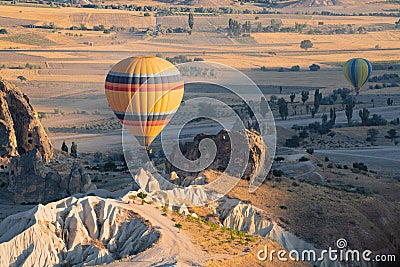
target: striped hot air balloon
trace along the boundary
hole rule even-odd
[[[107,76],[105,84],[105,91],[108,102],[111,108],[124,125],[138,140],[141,145],[148,147],[168,123],[179,107],[184,93],[184,82],[178,69],[171,63],[161,58],[150,56],[135,56],[123,60],[112,67]]]
[[[367,82],[372,72],[372,67],[371,63],[367,60],[362,58],[355,58],[350,60],[345,63],[343,71],[346,78],[352,85],[355,89],[357,93],[358,94],[363,85]]]

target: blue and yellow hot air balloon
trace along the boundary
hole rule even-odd
[[[178,69],[171,63],[163,59],[152,56],[135,56],[123,60],[112,67],[107,76],[105,84],[105,91],[107,99],[111,108],[124,125],[138,140],[141,145],[148,147],[164,128],[178,109],[183,97],[184,91],[184,82]]]
[[[343,71],[346,78],[352,85],[356,91],[357,94],[359,94],[360,90],[365,83],[367,82],[372,72],[372,67],[371,63],[367,60],[363,58],[355,58],[350,60],[345,63]]]

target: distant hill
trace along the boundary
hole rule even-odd
[[[363,4],[368,2],[370,1],[364,0],[357,1],[351,0],[300,0],[293,4],[297,6],[308,7],[314,7],[333,6],[339,6],[356,5]]]
[[[340,5],[342,4],[341,1],[337,0],[303,0],[299,3],[302,4],[306,6],[331,6]]]
[[[198,6],[209,7],[224,6],[228,6],[234,1],[230,0],[157,0],[160,2],[168,3],[177,5],[178,4],[185,5]]]

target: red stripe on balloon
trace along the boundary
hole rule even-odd
[[[174,87],[168,88],[167,88],[160,86],[154,87],[156,86],[146,85],[142,87],[142,85],[134,85],[130,86],[130,88],[126,85],[122,84],[118,84],[106,82],[105,85],[105,89],[108,90],[112,91],[129,92],[167,92],[173,90],[185,89],[184,88],[184,84],[181,84]]]

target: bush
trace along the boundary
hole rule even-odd
[[[24,81],[28,80],[23,76],[21,75],[17,77],[21,82]]]
[[[137,194],[137,198],[138,197],[143,200],[147,197],[147,194],[142,192],[140,192]]]
[[[145,12],[144,15],[145,17],[150,16],[150,13],[149,12]]]
[[[106,30],[104,26],[105,25],[96,25],[98,26],[93,26],[93,30],[96,31],[102,31]]]
[[[310,148],[306,150],[307,153],[311,155],[314,153],[314,149],[312,148]]]
[[[274,161],[280,162],[285,160],[285,158],[280,156],[275,158],[274,157]]]
[[[204,59],[199,57],[195,57],[193,61],[204,61]]]
[[[333,169],[332,168],[334,167],[333,163],[329,163],[327,166],[327,168]]]
[[[309,66],[310,71],[318,71],[320,68],[320,66],[316,64],[313,64]]]
[[[110,161],[104,164],[104,171],[115,171],[117,167],[115,163],[111,161]]]
[[[299,65],[294,65],[296,66],[292,66],[290,70],[291,71],[300,71],[300,69],[301,69]]]
[[[274,169],[273,172],[273,176],[278,177],[279,177],[283,176],[284,172],[283,171],[278,169]]]
[[[368,171],[368,169],[366,165],[364,163],[360,162],[361,163],[354,162],[353,164],[353,168],[358,169],[362,171]]]
[[[300,146],[300,140],[299,136],[295,135],[293,136],[292,137],[292,138],[286,140],[285,144],[287,147],[291,147],[296,148]]]
[[[9,32],[5,29],[4,28],[0,29],[0,34],[6,34]]]
[[[282,206],[281,204],[280,209],[287,210],[287,207],[283,205]]]
[[[310,161],[310,159],[304,156],[300,158],[299,161],[299,162],[303,162]]]

